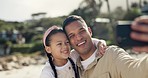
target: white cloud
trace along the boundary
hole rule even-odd
[[[54,17],[57,16],[66,15],[68,14],[73,10],[77,8],[79,4],[82,0],[72,0],[74,1],[68,0],[0,0],[0,19],[6,20],[17,21],[22,21],[28,19],[32,18],[31,17],[32,12],[33,13],[42,12],[47,12],[48,16]]]
[[[82,0],[0,0],[0,19],[14,21],[22,21],[28,19],[32,18],[31,17],[32,12],[33,13],[42,12],[47,12],[47,16],[53,17],[57,16],[66,15],[68,14],[79,6],[80,2],[82,2]],[[109,0],[111,6],[111,10],[117,6],[126,6],[126,0]],[[106,3],[104,3],[102,9],[103,11],[107,11]],[[136,0],[130,0],[133,2]]]

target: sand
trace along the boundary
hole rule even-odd
[[[0,71],[0,78],[39,78],[40,76],[41,71],[44,65],[31,65],[29,66],[23,67],[20,69],[14,69],[7,71]]]
[[[14,69],[7,71],[0,71],[0,78],[40,78],[40,74],[42,70],[44,65],[29,65],[31,66],[27,66],[20,68],[22,69]],[[135,55],[136,54],[132,55],[130,55],[136,58],[140,58],[145,56],[147,54],[139,54]]]

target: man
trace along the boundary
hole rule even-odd
[[[110,46],[107,48],[105,53],[103,57],[96,56],[96,53],[97,49],[94,45],[91,38],[92,34],[91,30],[80,16],[73,15],[68,17],[67,17],[63,23],[63,29],[67,35],[67,36],[69,39],[71,45],[74,49],[74,52],[71,53],[77,52],[80,56],[77,60],[77,65],[80,78],[148,78],[148,56],[138,60],[134,58],[133,58],[126,52],[122,49],[115,46]]]
[[[67,36],[69,39],[71,45],[74,49],[72,53],[76,52],[79,53],[80,57],[80,58],[77,59],[77,65],[80,78],[148,78],[148,56],[145,57],[141,59],[136,59],[132,57],[126,52],[122,49],[115,46],[110,46],[107,48],[105,53],[103,57],[97,56],[95,55],[97,50],[92,41],[92,37],[91,39],[92,34],[91,30],[80,16],[73,15],[66,18],[63,24],[63,29],[67,35]]]
[[[135,19],[136,20],[133,22],[131,27],[133,28],[131,29],[142,32],[144,33],[133,32],[131,33],[131,37],[136,40],[148,42],[148,15],[144,15],[146,16],[141,16]],[[136,46],[138,47],[134,47],[133,50],[140,52],[148,52],[148,46],[144,46],[140,47]],[[142,23],[144,24],[139,24]]]

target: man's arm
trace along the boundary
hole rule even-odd
[[[97,38],[92,38],[93,43],[99,50],[96,55],[99,56],[103,56],[105,52],[107,46],[105,40],[95,39]]]
[[[111,71],[115,71],[119,76],[120,74],[121,78],[148,78],[148,55],[145,56],[145,57],[138,59],[135,58],[130,56],[125,50],[116,46],[111,46],[106,49],[107,57],[109,57],[110,62],[111,61],[113,68],[112,66]]]

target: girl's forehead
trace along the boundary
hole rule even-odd
[[[61,33],[63,32],[59,33],[61,32],[57,33],[53,35],[52,35],[50,39],[53,41],[58,41],[63,40],[67,40],[67,38],[65,34],[66,33]]]
[[[65,37],[67,35],[63,32],[59,32],[54,34],[50,37],[54,37],[55,38],[60,36],[61,37]]]

